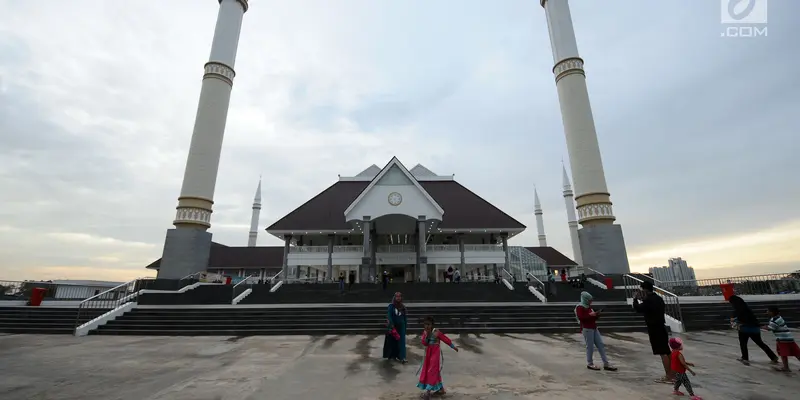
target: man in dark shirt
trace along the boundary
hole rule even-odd
[[[663,366],[665,371],[665,376],[657,381],[667,383],[672,383],[674,376],[670,366],[671,362],[670,358],[671,350],[669,346],[669,336],[665,324],[665,304],[661,296],[655,293],[653,284],[650,282],[642,282],[640,286],[642,290],[635,295],[633,301],[633,306],[637,312],[643,313],[653,354],[661,357]]]

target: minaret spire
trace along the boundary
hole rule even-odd
[[[587,88],[584,60],[580,57],[568,0],[539,0],[545,11],[554,63],[552,70],[557,91],[574,187],[578,221],[582,227],[579,231],[583,260],[586,266],[603,273],[622,274],[629,273],[630,269],[622,229],[619,225],[614,224],[615,218],[604,171],[600,148]]]
[[[261,190],[262,192],[261,176],[260,176],[253,203],[252,208],[252,212],[250,228],[249,236],[248,241],[248,247],[255,247],[257,242],[258,228],[261,206]]]
[[[562,176],[563,194],[567,213],[569,230],[573,253],[573,260],[582,266],[583,264],[578,233],[578,224],[575,211],[575,207],[571,185],[565,165],[562,160],[562,166],[563,178]]]
[[[212,208],[224,134],[235,73],[234,69],[243,17],[249,6],[248,0],[218,0],[218,13],[208,62],[205,64],[195,121],[174,222],[175,228],[167,231],[158,278],[169,279],[179,279],[193,273],[204,271],[208,268],[212,239],[210,231]]]
[[[538,194],[536,187],[534,187],[535,214],[538,234],[539,247],[547,247],[546,238],[544,229],[543,218],[543,213]]]

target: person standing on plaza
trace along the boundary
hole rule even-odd
[[[344,294],[345,284],[345,272],[343,271],[342,270],[339,274],[339,279],[338,277],[339,284],[340,294]]]
[[[383,358],[390,360],[396,360],[406,364],[407,353],[406,352],[406,339],[407,319],[406,308],[403,303],[402,295],[400,292],[396,292],[393,297],[392,302],[388,305],[387,312],[387,333],[385,339],[383,351]]]
[[[666,328],[665,313],[665,304],[663,299],[655,291],[654,285],[650,282],[646,281],[640,284],[641,291],[637,292],[633,300],[633,306],[636,311],[643,314],[653,354],[660,357],[665,372],[665,376],[655,381],[661,383],[673,383],[674,379],[674,374],[671,368],[671,350],[669,346],[669,334]]]
[[[432,394],[445,395],[446,391],[443,384],[441,373],[443,362],[443,355],[441,349],[440,343],[444,343],[457,352],[459,351],[458,347],[442,332],[434,328],[434,318],[429,316],[424,320],[424,330],[421,339],[422,344],[425,348],[425,355],[419,371],[419,379],[417,387],[423,391],[423,399],[430,399]]]
[[[609,371],[616,371],[617,369],[610,364],[606,355],[603,339],[597,327],[597,321],[602,310],[594,311],[591,306],[593,297],[590,293],[583,291],[580,296],[580,303],[575,307],[574,312],[579,323],[581,331],[585,340],[586,352],[587,368],[591,370],[600,370],[600,368],[593,363],[593,357],[594,349],[596,347],[603,363],[603,369]]]
[[[729,298],[729,302],[733,308],[734,312],[731,318],[731,326],[738,330],[738,335],[741,353],[741,357],[736,360],[746,365],[750,365],[749,358],[749,354],[747,346],[749,340],[751,340],[769,357],[773,364],[777,364],[779,361],[777,356],[768,345],[763,342],[761,335],[761,325],[757,317],[745,301],[737,295],[734,295]]]

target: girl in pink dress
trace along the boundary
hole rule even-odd
[[[424,322],[424,330],[421,340],[424,347],[425,345],[425,354],[422,365],[420,369],[419,382],[416,386],[423,390],[423,398],[429,399],[432,393],[436,393],[442,395],[446,393],[443,384],[441,375],[442,361],[442,355],[440,346],[440,342],[443,342],[457,352],[459,350],[445,334],[434,328],[434,321],[432,317],[427,317]]]

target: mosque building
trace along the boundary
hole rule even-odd
[[[261,184],[260,180],[255,196],[247,247],[232,247],[213,242],[210,249],[206,271],[236,277],[253,276],[265,281],[274,277],[289,281],[327,281],[340,275],[354,273],[358,282],[368,282],[379,273],[386,271],[394,280],[435,282],[443,280],[445,271],[459,269],[466,280],[511,274],[522,280],[528,273],[543,278],[549,269],[575,269],[578,264],[546,244],[542,211],[537,192],[534,193],[539,242],[537,247],[510,246],[508,240],[526,229],[524,225],[455,180],[453,175],[439,175],[419,164],[409,170],[396,158],[392,158],[383,168],[373,165],[354,176],[341,176],[330,186],[266,228],[266,232],[282,240],[284,246],[256,246],[261,205]],[[157,260],[146,268],[159,270],[161,260]]]

